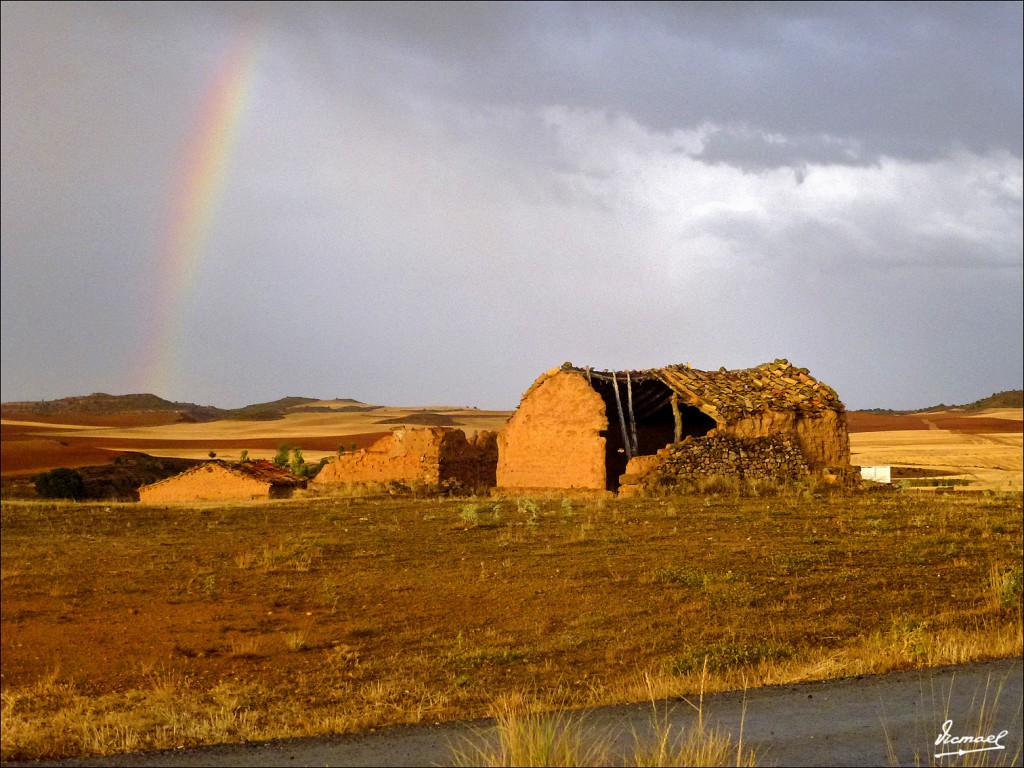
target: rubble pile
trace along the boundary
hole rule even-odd
[[[687,439],[679,443],[670,444],[653,455],[636,457],[628,463],[626,473],[620,477],[620,495],[631,495],[663,491],[710,477],[726,477],[741,480],[761,480],[784,484],[804,479],[810,475],[810,469],[800,448],[795,441],[785,436],[775,435],[761,437],[741,438],[723,434],[714,434],[704,437]]]

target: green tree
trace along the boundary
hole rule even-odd
[[[215,459],[217,455],[215,451],[211,450],[212,451],[209,451],[208,455],[210,459]]]
[[[57,498],[78,499],[83,497],[85,492],[85,485],[84,480],[78,472],[72,469],[62,467],[36,475],[32,478],[38,495],[45,498]]]
[[[249,456],[247,450],[243,449],[240,454],[240,460],[239,458],[240,463],[245,463],[249,462]]]
[[[285,443],[281,443],[278,447],[277,451],[273,459],[273,464],[281,468],[287,468],[289,465],[289,459],[292,447]]]

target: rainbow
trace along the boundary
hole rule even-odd
[[[172,191],[167,224],[159,250],[157,289],[142,367],[143,391],[168,396],[177,391],[181,352],[184,346],[184,325],[188,301],[198,273],[208,234],[222,195],[255,74],[258,44],[258,26],[251,23],[228,52],[205,93],[183,154],[183,170]]]

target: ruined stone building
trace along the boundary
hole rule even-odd
[[[399,483],[436,489],[447,486],[471,489],[492,488],[495,483],[497,459],[497,443],[494,433],[481,431],[468,440],[462,429],[431,427],[418,429],[399,428],[364,450],[342,454],[321,469],[312,482],[313,486],[322,488],[333,484],[356,485]]]
[[[166,503],[223,500],[246,500],[266,498],[287,498],[298,488],[306,487],[305,480],[265,460],[250,461],[237,463],[215,460],[191,468],[180,474],[139,488],[140,501],[144,503]]]
[[[682,364],[640,371],[602,372],[567,365],[541,375],[523,396],[519,407],[499,436],[498,489],[575,489],[591,491],[617,491],[622,483],[634,485],[659,472],[682,476],[717,474],[785,480],[810,475],[842,476],[849,471],[850,457],[844,405],[832,389],[783,359],[748,369],[701,371]]]

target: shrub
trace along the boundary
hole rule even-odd
[[[45,498],[81,499],[85,493],[85,485],[83,477],[75,470],[63,467],[36,475],[32,478],[38,495]]]
[[[293,448],[292,455],[289,465],[292,474],[302,477],[306,477],[306,465],[300,448]]]

